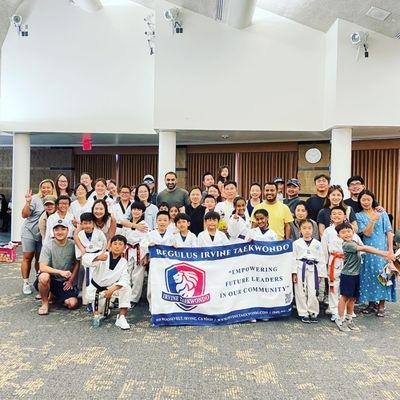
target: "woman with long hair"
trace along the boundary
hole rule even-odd
[[[368,190],[364,190],[359,193],[358,200],[359,205],[363,210],[356,214],[358,225],[358,232],[363,234],[363,243],[368,246],[371,246],[383,251],[393,252],[393,233],[388,214],[384,211],[377,211],[378,204],[374,194]],[[359,302],[369,304],[362,312],[368,314],[375,312],[374,306],[375,302],[379,302],[377,313],[377,317],[385,317],[385,301],[397,302],[396,281],[395,277],[392,281],[390,285],[382,285],[377,276],[382,272],[387,262],[385,259],[377,255],[367,253],[364,255],[362,267],[360,273],[360,291]]]
[[[39,221],[41,214],[44,212],[43,197],[50,195],[56,196],[55,183],[49,179],[45,179],[40,182],[38,193],[34,195],[30,189],[25,196],[26,201],[22,211],[22,216],[25,220],[21,229],[21,238],[23,254],[23,257],[21,265],[21,273],[23,281],[23,286],[22,290],[24,294],[31,294],[32,290],[29,281],[29,277],[33,258],[35,258],[35,268],[37,272],[39,268],[38,262],[42,243],[42,240],[39,229]]]
[[[331,225],[330,213],[332,207],[340,206],[346,210],[346,221],[350,223],[353,227],[356,233],[358,228],[357,223],[356,216],[352,208],[344,203],[344,194],[343,190],[340,185],[331,185],[328,190],[328,192],[324,203],[324,207],[319,211],[317,218],[318,227],[319,227],[320,236],[321,238],[325,229]]]
[[[109,243],[111,239],[115,234],[116,230],[116,221],[114,217],[109,213],[108,209],[108,205],[104,199],[97,199],[93,204],[92,208],[92,212],[94,219],[95,226],[100,229],[106,236]]]

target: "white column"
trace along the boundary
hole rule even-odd
[[[159,131],[159,141],[158,164],[158,193],[165,189],[165,185],[164,178],[165,174],[170,171],[175,171],[176,167],[176,132],[172,131]]]
[[[347,180],[351,175],[352,145],[352,128],[333,128],[331,134],[331,161],[330,166],[331,184],[341,185],[343,189],[346,199],[349,195],[347,188]]]
[[[30,187],[30,133],[14,133],[13,138],[13,155],[12,178],[12,215],[11,240],[17,242],[21,240],[20,234],[23,221],[21,214],[22,209],[25,203],[25,195]]]

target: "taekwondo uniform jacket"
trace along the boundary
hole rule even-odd
[[[111,211],[112,216],[114,216],[117,225],[116,228],[116,234],[120,234],[124,235],[124,227],[120,224],[121,220],[125,220],[129,221],[131,217],[131,209],[130,207],[131,203],[129,200],[128,204],[125,208],[121,202],[116,203],[112,206]]]
[[[89,240],[84,230],[82,230],[78,233],[78,237],[82,245],[85,249],[85,252],[90,253],[99,253],[104,251],[107,247],[107,239],[104,233],[100,229],[94,228],[92,235]],[[78,259],[82,256],[78,246],[75,244],[75,250],[76,258]]]
[[[179,232],[174,234],[169,237],[168,245],[174,246],[179,248],[184,247],[197,247],[197,238],[195,234],[190,231],[188,231],[188,233],[184,241],[182,237],[182,236]]]
[[[232,242],[233,243],[237,243],[244,242],[251,228],[251,220],[246,209],[245,218],[239,217],[239,219],[234,218],[234,215],[231,216],[228,221],[228,233]]]
[[[200,247],[219,246],[228,245],[232,243],[230,241],[224,233],[218,230],[217,229],[213,241],[207,229],[199,233],[197,240],[199,248]]]
[[[298,274],[298,280],[300,281],[302,278],[303,268],[307,271],[313,272],[316,267],[317,273],[318,277],[327,277],[325,265],[325,260],[322,249],[321,243],[317,239],[312,239],[310,245],[308,245],[303,238],[301,238],[293,242],[293,247],[294,267],[293,272]],[[303,260],[314,261],[316,264],[304,264]]]
[[[279,241],[278,236],[273,230],[269,229],[263,233],[259,227],[250,229],[247,235],[245,240],[248,241],[254,240],[257,241]]]

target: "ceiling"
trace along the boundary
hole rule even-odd
[[[246,132],[240,131],[178,131],[177,136],[177,145],[184,145],[207,144],[258,143],[296,141],[318,141],[330,139],[330,132],[262,132],[250,131]],[[93,146],[158,146],[158,134],[105,134],[92,134],[92,142]],[[52,146],[59,147],[63,146],[68,147],[81,147],[82,139],[82,135],[76,133],[72,134],[68,133],[33,133],[31,136],[31,142],[32,146],[38,146],[47,147]],[[386,138],[391,139],[400,138],[400,127],[355,127],[353,130],[353,138],[357,140],[362,139],[374,139],[378,136],[383,139]],[[12,146],[12,134],[0,134],[0,146]]]
[[[338,17],[340,18],[359,25],[366,28],[383,34],[390,37],[394,37],[400,30],[400,0],[258,0],[257,6],[271,12],[295,21],[321,31],[326,32]],[[372,5],[392,12],[392,14],[384,21],[378,21],[370,17],[365,15]]]

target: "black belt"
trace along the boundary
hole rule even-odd
[[[103,287],[99,285],[92,279],[91,280],[91,284],[96,288],[98,292],[102,292],[107,290],[108,289],[107,287]]]
[[[123,225],[117,223],[116,226],[119,228],[123,228]]]
[[[243,235],[238,235],[239,240],[240,239],[245,240],[245,236]]]

